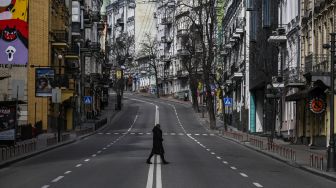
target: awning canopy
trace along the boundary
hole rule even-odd
[[[286,96],[285,99],[287,101],[297,101],[306,98],[310,97],[319,96],[325,93],[325,91],[328,87],[321,82],[315,82],[314,86],[310,88],[308,88],[304,90],[299,91],[296,93]]]

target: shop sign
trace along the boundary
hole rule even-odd
[[[318,114],[323,113],[326,109],[326,103],[324,99],[318,97],[311,99],[309,102],[309,107],[312,112],[316,114]]]

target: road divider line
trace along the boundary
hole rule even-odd
[[[82,164],[77,164],[76,167],[78,167],[82,166]]]
[[[237,168],[233,166],[229,167],[234,170],[238,169]]]
[[[63,174],[68,174],[72,172],[73,171],[67,171]]]
[[[49,185],[45,185],[40,188],[49,188],[51,186]]]
[[[83,161],[88,162],[90,161],[90,159],[86,159]]]
[[[264,187],[262,185],[256,182],[254,182],[253,185],[255,185],[257,187]]]
[[[162,188],[162,184],[161,169],[161,162],[162,162],[159,156],[157,154],[156,156],[156,162],[157,160],[156,169],[156,188]]]
[[[240,173],[240,175],[244,177],[248,177],[249,176],[243,173]]]
[[[153,177],[154,169],[154,165],[155,164],[150,164],[149,169],[147,181],[146,188],[152,188],[153,186]],[[152,163],[154,162],[152,162],[154,158],[152,158],[151,161]]]
[[[55,183],[62,179],[63,177],[64,179],[64,176],[60,176],[51,181],[54,183]]]

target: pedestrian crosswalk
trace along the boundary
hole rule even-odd
[[[98,135],[123,135],[127,134],[128,135],[132,135],[145,136],[152,135],[152,133],[150,132],[99,132]],[[187,134],[179,132],[164,132],[163,135],[166,136],[183,136],[187,135],[192,136],[215,136],[215,134],[209,133],[187,133]]]

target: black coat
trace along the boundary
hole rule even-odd
[[[164,150],[162,142],[163,140],[162,135],[162,131],[159,127],[155,126],[152,131],[153,133],[153,143],[152,154],[156,154],[161,155],[159,154],[164,154]]]

